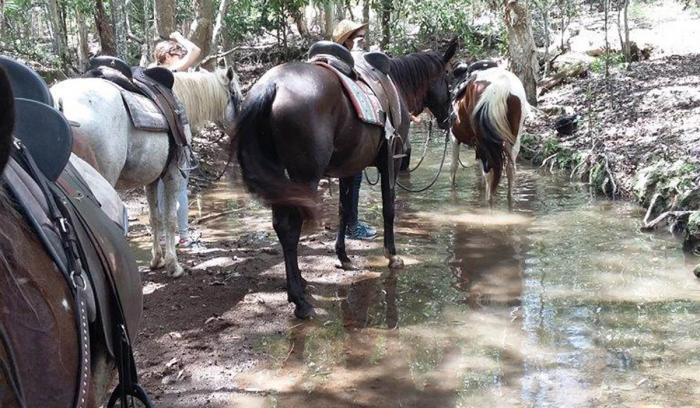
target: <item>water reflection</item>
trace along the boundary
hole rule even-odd
[[[507,212],[504,188],[499,192],[497,209],[485,210],[483,192],[473,166],[460,171],[457,190],[451,189],[445,175],[425,194],[398,193],[397,247],[404,256],[417,260],[395,274],[387,271],[384,261],[347,283],[312,282],[315,301],[327,314],[312,322],[300,323],[291,319],[288,331],[260,336],[261,347],[272,363],[260,372],[241,375],[240,380],[269,393],[268,406],[291,407],[363,406],[368,407],[499,407],[694,406],[700,399],[700,284],[686,271],[678,244],[663,237],[638,233],[637,209],[628,204],[594,200],[584,186],[522,166],[517,177],[513,212]],[[378,187],[363,186],[361,214],[375,225],[381,225],[380,193]],[[234,205],[241,211],[220,221],[222,228],[239,228],[264,211],[243,198]],[[429,160],[404,182],[419,186],[430,180],[439,163]],[[381,257],[381,244],[362,251],[362,256]],[[435,145],[431,157],[438,157],[442,147]],[[269,222],[269,213],[255,220]]]

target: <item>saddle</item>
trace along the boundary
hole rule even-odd
[[[132,391],[138,389],[130,344],[138,330],[137,323],[140,319],[142,307],[142,296],[140,275],[122,228],[108,217],[86,183],[69,161],[72,144],[71,126],[56,109],[39,101],[17,98],[16,103],[16,130],[15,149],[2,176],[19,210],[40,239],[48,253],[64,276],[75,297],[77,320],[84,334],[80,334],[81,374],[89,370],[89,347],[87,324],[91,324],[94,333],[99,333],[104,339],[108,351],[117,361],[120,372],[120,381],[127,383]],[[27,73],[12,78],[32,78]],[[80,388],[77,400],[87,391]],[[122,375],[122,371],[127,374],[125,381]],[[37,158],[32,157],[36,150]],[[39,96],[46,94],[38,91]]]
[[[474,73],[480,71],[496,67],[498,66],[497,62],[492,60],[480,60],[468,65],[461,62],[453,71],[453,75],[457,78],[458,82],[453,91],[453,100],[457,100],[462,97],[467,87],[475,78]]]
[[[386,54],[379,52],[361,53],[351,52],[339,44],[329,41],[320,41],[310,46],[308,62],[322,66],[332,71],[338,76],[360,119],[368,123],[384,127],[386,137],[392,137],[401,124],[401,101],[397,90],[390,76],[390,59]]]
[[[147,131],[162,132],[168,132],[170,139],[170,160],[181,156],[183,149],[189,148],[188,134],[186,130],[187,120],[184,108],[175,96],[172,89],[174,85],[174,76],[172,72],[162,67],[156,67],[145,69],[138,67],[131,68],[123,61],[115,57],[101,56],[91,60],[91,67],[82,77],[101,78],[111,82],[119,87],[130,117],[135,128]]]

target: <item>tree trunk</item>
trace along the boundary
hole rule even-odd
[[[381,0],[381,23],[382,37],[380,42],[380,46],[382,50],[386,50],[387,47],[391,40],[391,13],[393,8],[393,4],[392,0]]]
[[[223,25],[223,20],[227,12],[228,8],[229,0],[221,0],[218,11],[216,16],[214,25],[212,33],[212,39],[209,47],[210,53],[214,53],[218,52],[218,45],[221,38],[222,29]]]
[[[89,60],[88,35],[88,28],[87,21],[85,17],[80,11],[76,10],[75,13],[76,20],[78,27],[78,46],[77,50],[78,62],[78,68],[81,72],[88,68]]]
[[[213,0],[194,0],[195,17],[190,27],[189,39],[201,49],[201,56],[203,57],[209,54],[212,41],[213,25]]]
[[[631,61],[631,54],[630,45],[629,30],[628,11],[630,0],[625,0],[623,7],[624,40],[623,51],[624,51],[625,59],[628,65],[627,67],[629,70],[629,65]]]
[[[115,37],[116,56],[124,60],[128,60],[128,45],[127,41],[128,37],[127,22],[126,23],[127,13],[125,2],[124,0],[111,0],[112,17]]]
[[[95,6],[95,21],[101,48],[101,54],[106,55],[116,55],[116,47],[114,39],[114,33],[110,21],[105,12],[103,0],[96,0]]]
[[[53,51],[60,59],[62,68],[67,68],[70,64],[70,59],[68,53],[65,26],[65,22],[59,5],[58,0],[48,0],[47,5],[48,7],[49,21],[51,29],[53,42]]]
[[[141,45],[141,58],[139,64],[142,67],[146,67],[149,65],[152,58],[152,47],[153,45],[151,40],[154,36],[154,27],[152,26],[153,12],[150,6],[152,4],[150,1],[144,0],[143,5],[142,12],[143,24],[142,28],[143,32],[143,42]]]
[[[604,8],[604,35],[605,43],[604,58],[605,78],[609,78],[609,46],[608,33],[609,11],[609,0],[603,0]]]
[[[362,21],[363,23],[368,24],[370,23],[370,10],[371,0],[364,0],[363,2]],[[366,44],[373,44],[372,37],[372,33],[369,26],[368,27],[366,35]]]
[[[156,34],[162,38],[169,38],[170,34],[175,31],[175,19],[176,7],[175,0],[154,0],[154,16],[155,20]]]
[[[331,1],[329,1],[323,4],[324,26],[324,37],[332,39],[332,36],[335,23],[334,18],[334,7]]]
[[[290,14],[293,19],[302,38],[306,38],[310,37],[310,34],[306,20],[304,11],[304,7],[300,7],[302,8],[297,8],[290,11]]]
[[[526,3],[516,0],[507,0],[504,18],[507,29],[509,52],[512,70],[519,78],[523,83],[528,101],[531,105],[536,106],[537,102],[536,95],[536,87],[538,70],[538,66],[531,26],[531,21],[529,12]]]

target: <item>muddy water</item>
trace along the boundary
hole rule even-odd
[[[230,388],[247,390],[222,406],[300,407],[499,407],[698,406],[700,402],[700,282],[689,273],[677,243],[663,236],[639,233],[639,209],[629,204],[595,199],[581,184],[522,165],[518,170],[513,212],[506,211],[503,193],[495,210],[487,210],[475,166],[459,171],[457,188],[451,189],[446,173],[426,194],[398,193],[397,247],[408,265],[402,271],[390,272],[382,255],[381,241],[349,248],[364,269],[361,273],[347,273],[326,265],[324,273],[307,275],[313,299],[320,317],[307,323],[281,316],[283,330],[263,330],[254,337],[255,349],[264,356],[262,364],[236,375]],[[234,208],[235,212],[210,224],[208,235],[245,228],[264,231],[262,239],[272,242],[269,213],[237,191],[229,192],[219,189],[203,195],[203,214]],[[372,225],[381,226],[380,188],[363,185],[360,215]],[[432,179],[442,149],[436,142],[425,164],[402,182],[419,187]],[[310,269],[316,258],[301,258],[301,263]],[[328,275],[350,276],[343,280],[328,279]],[[271,313],[289,314],[291,309],[280,309]]]

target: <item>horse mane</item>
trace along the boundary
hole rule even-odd
[[[445,65],[442,55],[434,51],[412,53],[405,56],[392,58],[390,62],[391,67],[390,76],[406,99],[407,106],[412,113],[416,114],[423,110],[422,103],[429,89],[430,83],[443,72]]]
[[[229,99],[228,88],[219,78],[217,73],[213,73],[206,71],[199,71],[197,72],[174,72],[175,81],[173,88],[175,94],[184,105],[188,119],[192,128],[194,129],[203,127],[208,121],[223,122],[226,107]]]

